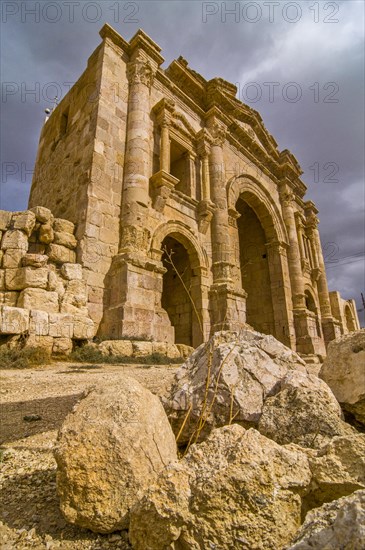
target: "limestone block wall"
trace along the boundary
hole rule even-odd
[[[76,251],[77,241],[74,235],[75,227],[72,222],[54,217],[49,209],[39,206],[30,210],[19,212],[0,211],[0,344],[7,343],[14,337],[21,337],[26,346],[42,346],[54,353],[69,353],[72,349],[73,341],[91,339],[94,335],[94,323],[89,317],[87,306],[87,285],[83,278],[83,267],[76,262]]]

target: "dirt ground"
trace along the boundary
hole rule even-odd
[[[98,535],[66,523],[59,510],[56,488],[56,467],[52,450],[56,440],[57,432],[65,417],[87,388],[94,385],[118,383],[119,377],[132,376],[155,394],[162,395],[170,386],[178,365],[86,365],[59,362],[42,368],[21,370],[0,370],[0,438],[2,459],[0,466],[0,550],[20,549],[105,549],[112,548],[129,549],[126,531],[107,535]]]

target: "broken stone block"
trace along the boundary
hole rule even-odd
[[[54,241],[54,231],[50,222],[45,223],[47,224],[41,225],[41,226],[39,230],[39,240],[41,243],[48,244]]]
[[[59,305],[58,296],[57,292],[53,292],[38,288],[27,288],[20,293],[18,301],[18,306],[23,307],[29,309],[34,309],[42,311],[46,311],[50,313],[59,313]]]
[[[73,338],[73,325],[74,323],[73,316],[69,314],[57,313],[49,313],[49,335],[58,338]]]
[[[168,345],[166,342],[152,342],[152,353],[161,355],[166,357],[167,353],[167,349]]]
[[[46,289],[48,284],[48,268],[39,268],[39,269],[28,267],[23,267],[16,269],[7,269],[5,275],[5,282],[7,290],[22,290],[29,287],[40,288]]]
[[[72,340],[69,338],[64,338],[60,337],[62,338],[54,338],[53,345],[53,349],[52,351],[54,355],[67,355],[72,352],[73,344]]]
[[[133,350],[133,356],[136,357],[143,357],[152,354],[152,350],[153,350],[152,346],[152,342],[138,341],[134,341],[132,342]]]
[[[14,292],[0,291],[0,304],[6,305],[8,306],[15,307],[17,304],[17,302],[19,294],[18,292]]]
[[[29,334],[24,346],[26,348],[40,348],[44,349],[50,353],[51,355],[53,348],[53,344],[54,340],[52,337],[48,336],[39,335],[33,334]]]
[[[67,263],[62,266],[61,271],[62,276],[66,279],[71,280],[82,280],[82,265],[78,264]]]
[[[56,291],[59,296],[62,297],[65,293],[65,287],[61,278],[58,274],[53,271],[50,271],[49,274],[48,285],[48,289],[51,291]]]
[[[48,253],[49,259],[57,264],[66,263],[76,263],[76,253],[68,248],[61,245],[54,244],[50,244],[48,248]]]
[[[93,321],[89,318],[84,316],[74,316],[74,328],[73,339],[88,340],[93,338],[95,334],[95,329]]]
[[[0,324],[0,334],[21,334],[25,332],[29,329],[29,310],[14,307],[4,306],[0,306],[1,311]]]
[[[81,307],[86,306],[87,300],[87,285],[85,281],[79,280],[70,280],[67,285],[65,294],[63,298],[63,304],[69,304],[73,305],[77,307]]]
[[[25,233],[19,230],[10,230],[5,232],[2,240],[1,247],[3,250],[12,249],[16,249],[23,250],[25,254],[28,250],[29,245],[27,237]]]
[[[74,233],[75,225],[71,222],[67,220],[58,218],[54,218],[54,230],[57,232],[62,232],[72,234]]]
[[[68,248],[72,249],[76,248],[77,244],[77,241],[73,234],[62,232],[55,232],[54,235],[54,243],[60,245],[64,246]]]
[[[0,269],[0,291],[4,291],[5,289],[5,271],[4,269]]]
[[[0,210],[0,231],[6,231],[8,228],[9,227],[12,215],[12,213],[8,211],[2,210]]]
[[[49,314],[45,311],[40,311],[33,308],[30,312],[29,333],[40,336],[48,336],[49,332]]]
[[[99,346],[99,350],[105,355],[117,356],[118,355],[127,357],[131,357],[133,354],[133,348],[131,340],[111,340],[109,341],[105,341],[101,342]]]
[[[60,312],[62,313],[66,313],[74,315],[76,314],[86,316],[89,314],[88,309],[86,306],[79,306],[66,303],[62,303],[60,307]]]
[[[12,221],[14,229],[18,229],[24,231],[29,237],[34,229],[36,222],[36,217],[34,213],[28,210],[23,212],[15,212],[12,217]]]
[[[38,268],[43,267],[47,264],[48,260],[48,256],[41,254],[27,253],[22,259],[22,265],[26,267],[34,267]]]
[[[8,269],[15,268],[19,267],[21,265],[22,259],[24,255],[24,251],[19,249],[7,249],[3,257],[3,267]]]
[[[53,216],[52,211],[47,208],[41,206],[37,206],[35,207],[30,209],[30,211],[34,213],[36,217],[36,220],[42,223],[52,222],[54,217]]]

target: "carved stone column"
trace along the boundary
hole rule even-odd
[[[213,284],[209,293],[210,299],[211,327],[212,332],[223,329],[238,330],[244,326],[246,318],[246,301],[247,293],[240,287],[235,286],[233,279],[233,272],[235,265],[235,252],[230,241],[230,233],[229,218],[226,189],[225,169],[223,147],[226,137],[226,127],[213,115],[208,121],[208,130],[212,137],[209,161],[209,170],[212,201],[215,207],[212,222],[212,258]]]
[[[307,210],[307,228],[309,237],[314,250],[315,256],[318,262],[318,270],[317,285],[321,316],[322,325],[324,337],[326,344],[336,337],[336,332],[334,320],[332,316],[328,287],[323,256],[318,229],[318,223],[319,221],[310,205]]]
[[[266,246],[268,256],[268,260],[273,308],[276,338],[292,349],[296,349],[296,337],[294,327],[294,322],[290,280],[287,257],[288,249],[288,244],[277,241],[270,241]]]
[[[225,181],[225,168],[223,150],[223,146],[226,136],[226,127],[218,122],[216,120],[209,129],[213,139],[210,152],[209,167],[212,200],[215,206],[215,210],[212,223],[212,240],[214,244],[212,252],[213,264],[213,278],[215,283],[223,283],[228,284],[232,283],[231,269],[233,253],[230,243],[229,221],[227,199]]]
[[[156,68],[142,52],[137,51],[127,66],[127,73],[129,84],[128,118],[127,125],[127,134],[122,201],[122,223],[120,252],[131,252],[136,250],[135,241],[141,242],[139,234],[146,231],[143,226],[146,211],[149,205],[149,157],[150,127],[149,117],[150,109],[150,92]]]
[[[211,146],[211,139],[206,130],[202,129],[198,135],[197,144],[197,149],[201,164],[201,200],[197,208],[198,221],[199,231],[204,234],[207,232],[213,217],[214,205],[210,197],[210,185],[209,162],[209,157]]]
[[[294,309],[305,309],[305,304],[304,285],[300,257],[300,251],[299,247],[294,213],[294,209],[292,203],[294,196],[291,190],[287,184],[283,184],[280,188],[280,199],[282,207],[283,217],[288,235],[290,247],[288,251],[288,259],[290,278],[292,290],[293,306]]]
[[[312,331],[310,315],[306,308],[305,300],[304,285],[297,231],[296,226],[294,209],[292,204],[294,197],[289,184],[287,182],[283,182],[280,187],[280,199],[282,207],[283,216],[289,238],[288,261],[289,272],[292,294],[294,323],[296,338],[296,348],[298,352],[305,354],[316,354],[323,355],[324,351],[323,341]]]
[[[148,225],[150,161],[150,143],[152,136],[150,94],[154,76],[163,60],[159,53],[159,48],[140,30],[130,42],[130,57],[127,66],[127,74],[129,85],[128,111],[123,186],[121,220],[121,236],[119,252],[113,259],[111,268],[105,279],[104,315],[98,335],[116,339],[131,336],[169,342],[174,342],[174,330],[165,311],[158,305],[161,299],[163,275],[166,270],[161,261],[151,259],[148,255],[151,235]]]

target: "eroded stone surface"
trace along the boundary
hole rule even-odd
[[[301,494],[309,483],[310,473],[307,458],[301,451],[290,451],[269,440],[253,429],[247,431],[237,424],[214,430],[205,442],[192,447],[184,459],[171,465],[162,472],[156,484],[151,487],[131,511],[130,539],[135,550],[160,550],[174,544],[178,547],[199,550],[211,548],[255,548],[259,550],[277,550],[290,540],[300,525]]]
[[[365,426],[365,330],[361,330],[344,336],[330,343],[328,347],[328,354],[319,375],[331,388],[334,394],[344,410],[353,414],[358,421]]]
[[[58,467],[57,486],[61,502],[61,509],[68,521],[97,532],[110,532],[127,527],[129,522],[129,511],[146,490],[157,478],[165,467],[177,458],[175,439],[159,399],[133,379],[124,376],[113,386],[93,389],[67,418],[60,431],[55,455]]]

